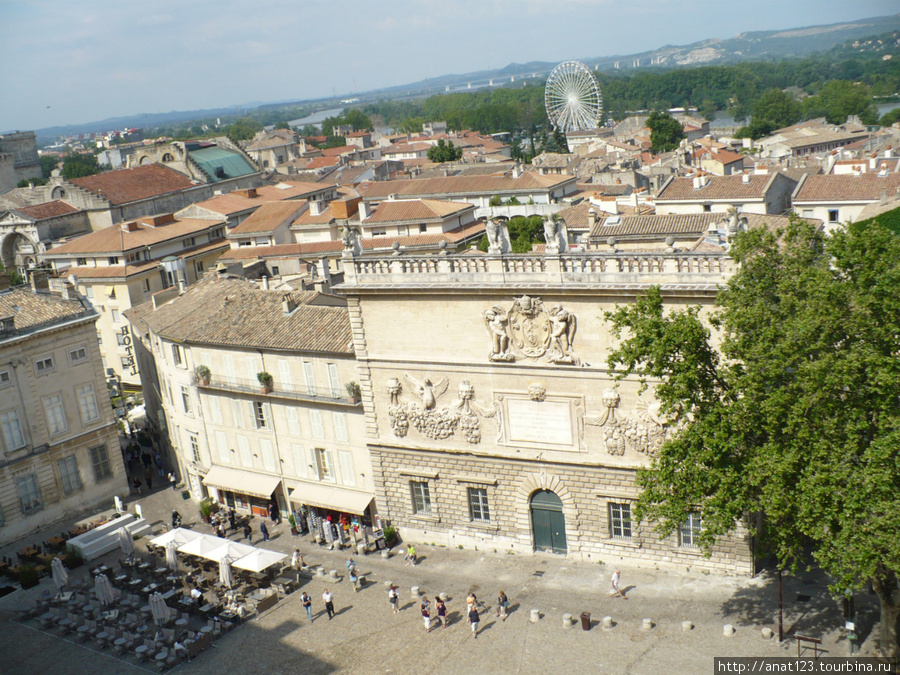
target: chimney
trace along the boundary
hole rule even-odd
[[[884,157],[890,159],[888,158],[893,158],[893,155],[892,146],[888,146],[884,153]]]
[[[124,232],[136,232],[139,228],[137,222],[133,221],[129,221],[121,224],[120,229]]]
[[[282,296],[282,310],[284,315],[289,315],[293,312],[296,307],[296,303],[292,297],[286,294]]]
[[[366,220],[370,217],[369,204],[364,200],[359,203],[359,210],[360,222],[364,222]]]
[[[393,201],[397,199],[398,195],[397,193],[393,193],[388,195],[388,201]]]
[[[319,200],[313,200],[309,202],[309,207],[310,213],[314,216],[321,215],[324,210],[324,203]]]
[[[742,176],[742,183],[745,184],[749,184],[750,182],[750,175],[747,173],[743,173]]]
[[[269,280],[268,276],[263,275],[261,279],[262,285],[263,290],[270,290],[269,281]]]
[[[35,269],[29,272],[31,288],[33,292],[36,292],[49,290],[49,273],[43,270]]]
[[[588,210],[587,219],[589,230],[593,230],[593,229],[596,224],[596,219],[597,215],[595,210],[592,208]]]
[[[520,163],[517,160],[512,171],[512,179],[518,179],[522,174],[522,168]]]

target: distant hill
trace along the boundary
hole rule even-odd
[[[666,45],[657,49],[635,54],[578,58],[592,69],[625,72],[639,68],[670,67],[688,67],[698,65],[726,65],[751,60],[777,60],[804,56],[841,46],[849,53],[877,50],[877,41],[864,41],[854,47],[854,41],[900,30],[900,14],[891,16],[877,17],[836,24],[744,33],[728,39],[713,38],[681,46]],[[512,63],[502,68],[459,74],[451,74],[353,95],[363,103],[384,98],[403,98],[458,91],[532,79],[544,79],[558,63],[554,62],[530,62],[524,64]],[[112,118],[85,124],[50,127],[36,130],[39,141],[50,141],[63,134],[82,134],[128,127],[150,127],[229,115],[236,115],[251,109],[303,105],[318,103],[324,109],[338,105],[337,99],[310,99],[312,100],[261,104],[257,102],[216,109],[153,113]]]

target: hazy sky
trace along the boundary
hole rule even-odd
[[[246,103],[343,95],[447,74],[502,67],[512,62],[551,61],[640,52],[667,44],[684,44],[711,37],[727,38],[746,31],[788,28],[894,14],[900,9],[897,0],[577,0],[270,0],[253,2],[226,0],[0,0],[0,131],[83,123],[121,115],[221,107]]]

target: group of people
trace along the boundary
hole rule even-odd
[[[432,630],[432,613],[436,614],[443,630],[448,626],[446,602],[439,596],[435,596],[433,610],[431,602],[426,595],[421,601],[420,610],[423,620],[426,633]],[[466,617],[471,629],[473,638],[477,638],[480,619],[477,596],[471,591],[466,598]],[[504,622],[507,618],[510,605],[509,597],[501,590],[498,594],[496,610],[496,616]],[[391,584],[388,594],[388,599],[394,614],[400,613],[398,588]]]

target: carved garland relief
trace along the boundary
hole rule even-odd
[[[577,324],[576,316],[563,308],[561,304],[554,304],[547,311],[541,298],[524,295],[516,299],[508,310],[496,304],[483,312],[483,316],[491,341],[490,360],[496,362],[513,362],[521,358],[558,364],[580,365],[580,361],[574,350],[574,340]]]
[[[659,403],[653,403],[636,412],[636,419],[617,413],[620,397],[616,389],[605,389],[602,395],[602,400],[606,409],[604,413],[596,417],[585,417],[585,424],[602,428],[603,441],[608,454],[620,456],[625,453],[626,447],[630,447],[640,453],[653,457],[666,439],[668,431],[666,424],[659,416]]]

